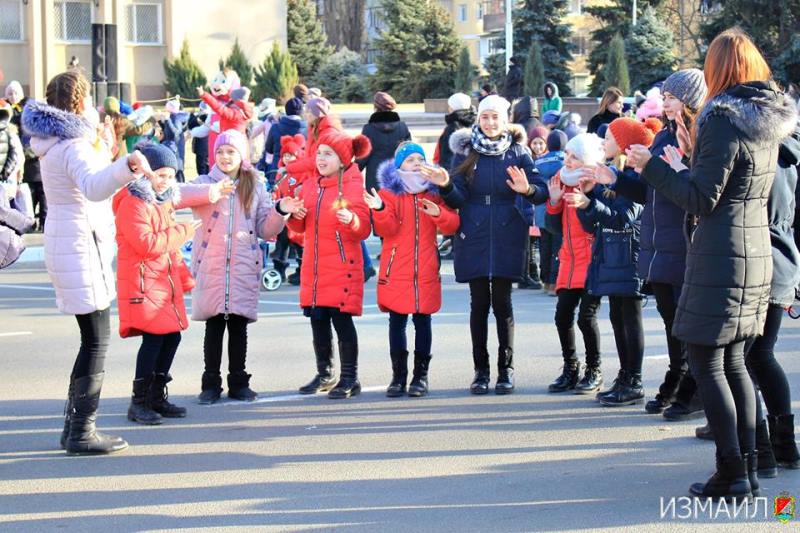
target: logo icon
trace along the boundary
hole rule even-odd
[[[782,523],[787,523],[795,517],[796,507],[796,502],[795,497],[791,496],[787,491],[782,491],[780,495],[774,498],[774,516]]]

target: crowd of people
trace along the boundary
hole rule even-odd
[[[76,317],[82,343],[71,374],[61,446],[70,454],[107,454],[127,448],[125,440],[96,432],[95,421],[111,327],[111,302],[118,299],[120,336],[141,337],[128,419],[145,425],[187,415],[167,398],[171,364],[189,322],[183,296],[191,291],[192,320],[205,322],[200,404],[215,403],[223,392],[222,358],[227,330],[227,395],[237,401],[256,399],[246,367],[248,325],[257,320],[259,276],[264,260],[258,240],[277,240],[274,266],[284,277],[292,249],[298,258],[299,305],[310,323],[316,373],[299,391],[342,400],[359,394],[357,318],[362,312],[365,281],[377,274],[377,304],[389,316],[390,397],[427,395],[434,316],[442,305],[439,234],[449,241],[456,281],[469,284],[472,355],[475,374],[468,391],[478,395],[490,392],[489,312],[494,314],[498,343],[495,394],[515,391],[513,287],[543,289],[555,297],[555,322],[564,365],[547,391],[593,395],[605,407],[644,403],[642,301],[652,294],[664,324],[670,364],[656,395],[643,408],[676,421],[704,412],[709,423],[696,434],[716,441],[717,470],[709,480],[689,488],[697,496],[736,498],[759,494],[758,477],[775,477],[778,467],[800,469],[788,382],[774,351],[782,320],[800,285],[796,202],[800,139],[796,102],[772,81],[768,65],[747,35],[735,29],[721,33],[710,45],[703,69],[678,70],[639,102],[639,113],[626,112],[621,91],[608,87],[585,132],[577,115],[563,111],[556,84],[546,83],[541,114],[536,98],[524,96],[511,102],[485,87],[476,109],[468,94],[450,96],[446,125],[430,161],[402,121],[390,94],[376,92],[373,112],[361,135],[347,135],[322,92],[299,84],[279,115],[274,99],[253,106],[246,88],[230,88],[230,72],[197,93],[222,126],[182,112],[175,102],[160,116],[145,108],[124,112],[116,99],[104,101],[105,123],[94,108],[89,83],[76,69],[56,76],[47,86],[46,101],[24,101],[13,86],[9,100],[21,119],[22,145],[31,152],[42,191],[45,261],[61,312]],[[606,296],[620,370],[604,391],[597,315]],[[191,129],[199,176],[185,183],[183,132]],[[373,233],[381,239],[380,263],[376,273],[364,242]],[[0,139],[0,159],[25,176],[13,156],[15,148]],[[407,326],[410,315],[415,332],[411,373]],[[194,220],[177,223],[174,211],[190,207]],[[191,239],[192,257],[188,267],[179,251]],[[581,366],[574,325],[583,339],[585,358]],[[111,268],[116,243],[117,269]]]

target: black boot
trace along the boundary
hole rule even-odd
[[[602,405],[609,406],[622,406],[631,405],[642,401],[644,397],[642,382],[641,373],[628,372],[622,385],[618,388],[617,392],[609,396],[601,397],[600,401]]]
[[[681,381],[683,374],[679,372],[668,370],[665,375],[664,381],[659,388],[659,391],[654,398],[648,402],[645,407],[645,411],[650,414],[659,414],[672,403]]]
[[[548,392],[553,393],[557,393],[564,392],[568,390],[573,390],[577,385],[579,378],[578,361],[566,361],[563,367],[562,374],[548,386]]]
[[[511,394],[514,390],[513,348],[508,347],[501,347],[498,352],[498,376],[495,388],[495,394]]]
[[[748,479],[751,488],[751,492],[754,497],[760,495],[759,472],[759,468],[758,453],[754,452],[749,452],[747,453],[743,453],[743,458],[746,464]]]
[[[473,359],[475,372],[473,381],[470,386],[470,394],[480,395],[487,394],[489,389],[490,381],[490,372],[488,352],[484,351],[478,352],[473,352]]]
[[[170,418],[181,418],[186,417],[187,411],[185,408],[177,406],[168,401],[168,393],[167,384],[173,380],[170,374],[155,373],[150,390],[150,400],[152,409],[158,413],[163,417]]]
[[[705,426],[699,427],[695,429],[695,436],[699,439],[713,441],[714,439],[713,432],[711,429],[710,424],[707,423]]]
[[[694,379],[691,374],[687,372],[684,376],[680,384],[673,403],[663,411],[662,415],[666,420],[675,421],[687,420],[702,417],[704,414],[703,404]]]
[[[220,372],[211,372],[205,371],[202,376],[201,393],[198,398],[199,403],[205,405],[212,404],[219,400],[222,389],[222,380]]]
[[[104,376],[103,372],[96,374],[74,379],[73,409],[70,420],[70,432],[66,444],[67,455],[107,454],[121,451],[128,447],[128,443],[120,437],[108,436],[96,431],[96,415]]]
[[[794,415],[786,415],[768,416],[767,419],[769,423],[769,434],[773,451],[777,464],[783,468],[796,470],[800,468],[800,456],[796,443],[794,429]]]
[[[228,374],[227,378],[228,390],[228,397],[234,400],[250,402],[255,400],[258,398],[258,394],[249,387],[249,382],[251,375],[244,371],[240,371]]]
[[[752,496],[751,487],[748,477],[746,459],[740,456],[730,457],[721,457],[717,456],[717,470],[706,483],[696,483],[690,486],[690,493],[697,496],[728,500],[749,498]]]
[[[336,380],[333,374],[333,350],[331,345],[319,345],[313,342],[317,368],[317,375],[307,384],[299,388],[299,394],[313,394],[321,392],[327,392],[335,386]]]
[[[415,351],[414,362],[413,377],[408,389],[408,395],[412,397],[421,397],[428,394],[428,378],[429,364],[431,360],[431,355],[427,354],[421,354]]]
[[[328,392],[328,398],[333,399],[345,399],[360,394],[361,390],[361,386],[357,378],[358,358],[358,345],[354,342],[338,342],[341,369],[339,381],[334,388]]]
[[[603,381],[602,373],[599,365],[586,365],[584,376],[575,387],[575,394],[590,394],[599,390],[602,385]]]
[[[141,378],[133,380],[133,393],[127,415],[128,420],[147,425],[158,425],[162,423],[162,416],[154,410],[151,405],[151,401],[150,390],[153,379],[152,375],[145,378]]]
[[[408,373],[407,361],[408,357],[408,351],[400,351],[390,353],[393,375],[392,380],[386,391],[386,397],[398,397],[406,394],[406,388]]]
[[[60,445],[61,449],[66,449],[66,442],[69,436],[71,415],[73,407],[72,398],[73,400],[74,386],[72,377],[70,377],[70,382],[68,388],[68,395],[64,409],[64,425],[60,439]]]
[[[764,478],[774,478],[778,475],[776,458],[773,452],[766,420],[762,420],[756,424],[756,442],[758,469],[758,476]]]
[[[600,392],[596,395],[596,399],[601,402],[604,397],[611,397],[615,395],[624,384],[627,379],[627,373],[625,369],[620,369],[617,376],[613,382],[611,388],[606,391]]]
[[[274,268],[279,274],[283,283],[287,282],[286,270],[289,266],[289,262],[276,259],[273,262]]]

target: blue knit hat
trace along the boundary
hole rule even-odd
[[[399,169],[405,160],[414,153],[420,154],[424,161],[426,158],[425,153],[422,147],[418,144],[411,142],[407,142],[399,147],[395,154],[395,167]]]
[[[176,171],[178,170],[178,161],[174,152],[165,146],[158,144],[147,144],[136,148],[143,154],[152,170],[155,171],[162,168],[171,168]]]

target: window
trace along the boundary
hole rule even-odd
[[[476,16],[477,20],[482,20],[483,18],[483,10],[484,12],[483,2],[479,2],[477,8]]]
[[[22,4],[19,0],[0,0],[0,41],[23,41],[22,23],[23,19]]]
[[[459,4],[459,21],[462,22],[466,22],[467,20],[467,5],[465,4]]]
[[[74,1],[54,1],[55,34],[57,40],[72,42],[91,42],[92,8],[90,2]]]
[[[135,44],[161,44],[162,40],[161,36],[162,32],[161,4],[151,3],[135,3],[127,6],[126,17],[126,36],[127,42]]]
[[[583,1],[581,0],[571,0],[570,3],[570,10],[572,14],[580,15],[582,12],[582,7]]]

